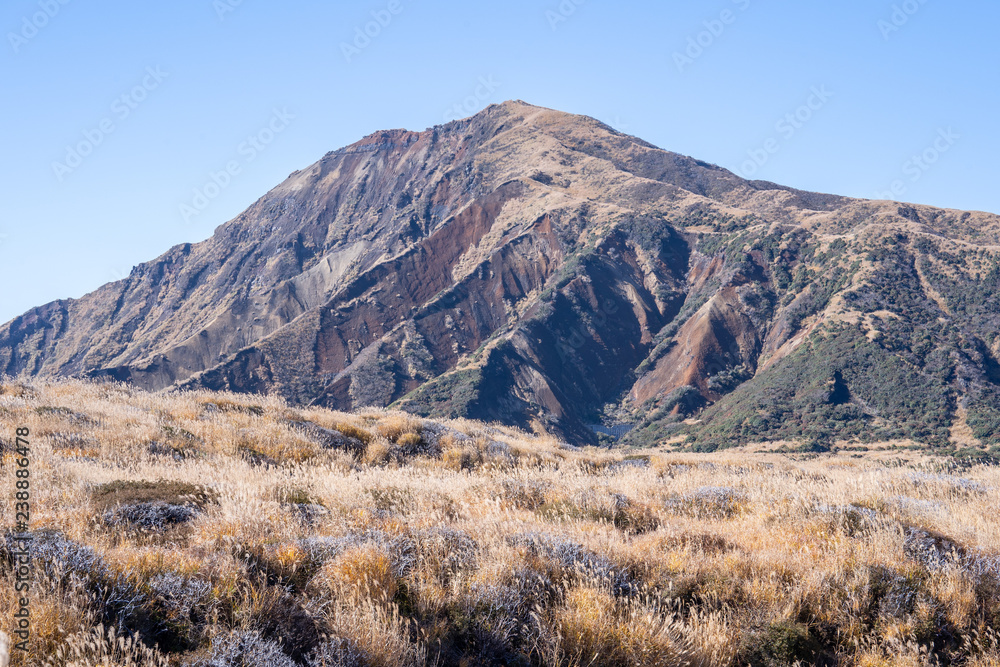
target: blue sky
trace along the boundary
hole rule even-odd
[[[202,240],[293,171],[377,129],[403,127],[418,130],[478,111],[488,104],[513,98],[594,117],[664,148],[718,164],[748,176],[808,189],[862,197],[886,197],[940,206],[1000,212],[1000,190],[995,183],[1000,140],[996,127],[1000,50],[995,35],[1000,5],[984,0],[845,0],[838,2],[555,0],[487,2],[388,0],[331,3],[314,0],[179,0],[169,3],[66,0],[7,0],[0,11],[0,80],[3,86],[0,177],[4,193],[0,227],[0,322],[52,299],[81,296],[181,242]]]

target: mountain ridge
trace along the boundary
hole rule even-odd
[[[877,347],[878,365],[935,378],[936,421],[901,431],[919,442],[944,446],[959,414],[970,414],[978,447],[994,443],[998,422],[994,366],[998,367],[1000,216],[806,192],[762,181],[747,181],[718,166],[657,148],[596,121],[515,101],[491,106],[475,116],[418,132],[400,129],[375,132],[297,171],[200,244],[181,244],[81,299],[57,301],[29,311],[0,328],[0,372],[14,376],[80,376],[130,381],[146,389],[200,388],[279,393],[293,402],[345,409],[391,403],[422,414],[493,419],[557,434],[575,442],[597,442],[590,425],[599,420],[637,423],[626,443],[685,436],[701,447],[782,435],[824,441],[841,431],[856,439],[900,435],[884,422],[901,419],[898,408],[883,407],[864,371],[825,367],[814,371],[860,388],[843,404],[789,396],[777,403],[830,420],[834,412],[853,426],[805,424],[787,434],[785,412],[762,406],[754,390],[798,351],[847,336]],[[929,361],[914,337],[923,328],[948,350],[947,360]],[[684,421],[696,413],[709,423],[696,429]],[[973,304],[961,295],[971,290],[984,297]],[[879,275],[897,272],[899,281],[888,285]]]

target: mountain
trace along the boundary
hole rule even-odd
[[[0,372],[13,376],[72,376],[121,380],[150,390],[199,388],[278,393],[294,403],[343,409],[392,404],[429,417],[466,416],[548,431],[578,443],[597,442],[602,429],[637,444],[683,435],[697,449],[768,439],[796,439],[824,447],[837,437],[860,440],[906,438],[937,447],[986,447],[1000,442],[1000,216],[804,192],[767,182],[745,180],[716,166],[660,149],[589,118],[508,101],[467,119],[421,131],[379,131],[295,173],[202,243],[181,245],[81,299],[53,302],[30,311],[0,328]]]

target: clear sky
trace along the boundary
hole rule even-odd
[[[55,0],[6,0],[0,9],[2,105],[0,180],[4,192],[0,226],[0,322],[56,298],[78,297],[181,242],[202,240],[293,171],[375,130],[400,127],[421,130],[510,98],[587,115],[658,145],[758,178],[807,189],[861,197],[888,197],[946,207],[1000,212],[1000,190],[996,182],[1000,137],[997,128],[1000,3],[993,0],[696,1],[554,0],[457,1],[177,0],[170,2]]]

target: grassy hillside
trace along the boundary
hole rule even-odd
[[[15,428],[29,427],[34,571],[31,654],[13,653],[13,665],[385,666],[426,665],[857,665],[1000,665],[1000,471],[996,468],[936,469],[929,459],[859,458],[857,453],[801,458],[739,450],[697,455],[653,450],[627,455],[572,448],[508,428],[467,421],[432,421],[378,409],[351,414],[291,407],[276,399],[203,392],[160,395],[112,384],[0,384],[3,490],[0,494],[0,629],[11,631],[15,604],[13,565]],[[788,390],[808,402],[812,386]],[[864,341],[853,341],[854,354],[866,353]]]

